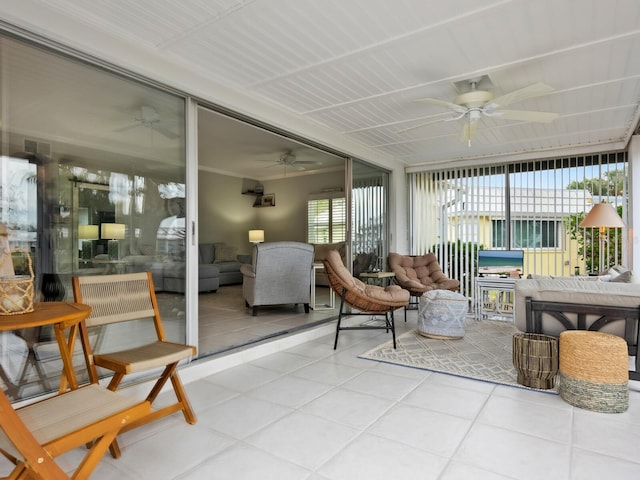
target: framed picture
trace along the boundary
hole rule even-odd
[[[265,207],[266,206],[275,206],[275,195],[273,194],[266,194],[261,197],[261,206]]]

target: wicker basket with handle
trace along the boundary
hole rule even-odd
[[[0,315],[13,315],[31,312],[34,310],[33,297],[34,299],[34,276],[32,260],[28,250],[18,248],[11,251],[21,253],[26,257],[29,275],[16,275],[12,277],[0,277]]]

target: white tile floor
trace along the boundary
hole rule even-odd
[[[183,377],[188,380],[190,369],[218,371],[185,385],[199,418],[197,425],[187,425],[179,414],[121,435],[122,458],[104,458],[93,475],[93,480],[188,479],[366,480],[485,479],[637,479],[640,471],[640,382],[632,382],[629,411],[622,414],[600,414],[571,407],[555,395],[502,386],[360,359],[356,356],[388,338],[383,332],[342,332],[337,352],[332,349],[333,335],[326,335],[220,371],[215,359],[184,369]],[[410,314],[408,323],[398,322],[402,330],[415,328],[415,317]],[[71,452],[63,461],[76,461],[78,452]]]

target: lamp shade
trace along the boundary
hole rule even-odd
[[[604,202],[598,204],[594,204],[590,211],[585,217],[580,224],[580,228],[596,227],[619,228],[623,228],[626,226],[612,205]]]
[[[249,242],[254,243],[259,243],[264,242],[264,230],[250,230],[249,233]]]
[[[98,225],[78,225],[78,238],[82,240],[95,240],[99,239],[99,229]]]
[[[102,223],[101,226],[101,239],[111,239],[116,240],[125,238],[125,224],[113,223]]]

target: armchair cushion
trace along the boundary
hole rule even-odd
[[[390,253],[388,259],[389,266],[391,270],[395,275],[395,280],[397,284],[414,294],[420,296],[425,292],[436,289],[455,290],[459,289],[459,281],[455,279],[451,279],[443,273],[436,256],[432,253],[420,256],[402,255],[395,253]]]

